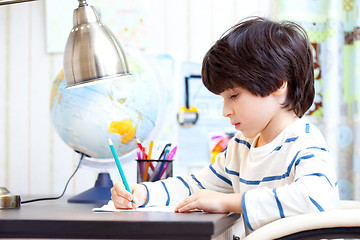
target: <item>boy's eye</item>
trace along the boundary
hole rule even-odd
[[[230,96],[231,99],[235,98],[239,95],[238,94],[234,94]]]

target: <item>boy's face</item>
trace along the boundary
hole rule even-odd
[[[281,106],[279,103],[279,99],[271,93],[269,96],[263,97],[254,95],[247,90],[240,87],[235,87],[237,88],[232,88],[225,91],[220,94],[224,98],[223,111],[223,116],[229,118],[232,125],[234,125],[237,130],[241,131],[245,137],[251,138],[255,137],[258,133],[263,133],[270,130],[274,124],[272,124],[274,118],[276,118],[276,114],[280,112]]]

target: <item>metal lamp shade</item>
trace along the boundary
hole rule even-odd
[[[107,27],[102,24],[95,8],[91,6],[80,4],[78,8],[74,10],[73,19],[73,27],[67,41],[64,56],[64,72],[67,88],[81,86],[84,84],[88,84],[95,83],[100,80],[106,80],[115,77],[129,75],[129,70],[125,55],[120,43],[112,32]]]

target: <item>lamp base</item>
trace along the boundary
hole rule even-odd
[[[20,208],[21,198],[20,200],[20,195],[16,195],[10,194],[10,193],[7,188],[3,187],[0,187],[0,210],[3,209],[9,209]]]
[[[103,204],[107,204],[108,202],[111,198],[111,194],[110,190],[113,186],[113,183],[110,177],[110,173],[99,173],[94,187],[81,193],[70,198],[68,200],[69,203],[90,203]]]

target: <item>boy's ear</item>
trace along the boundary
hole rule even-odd
[[[278,89],[271,94],[274,96],[280,96],[286,93],[287,89],[287,81],[284,81],[282,85],[281,85],[279,89]]]

